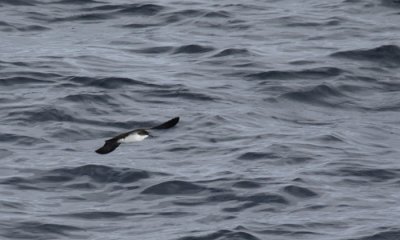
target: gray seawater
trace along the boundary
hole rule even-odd
[[[162,1],[94,0],[0,0],[0,239],[92,239],[243,240],[271,239],[344,240],[400,240],[400,169],[399,165],[400,141],[400,2],[396,0],[281,0]],[[174,128],[137,144],[122,146],[109,155],[99,155],[94,152],[108,138],[127,130],[155,125],[176,116],[181,116],[181,122]]]

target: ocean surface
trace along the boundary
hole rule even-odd
[[[400,240],[400,0],[236,0],[206,1],[160,0],[156,1],[102,0],[0,0],[0,239],[21,239],[38,240],[63,239],[126,240],[130,239],[159,240]],[[174,129],[154,132],[154,138],[130,145],[122,145],[110,154],[100,155],[93,152],[109,138],[132,129],[154,126],[179,115],[181,120]]]

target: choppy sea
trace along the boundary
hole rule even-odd
[[[0,239],[27,239],[32,240],[69,239],[124,240],[132,239],[161,240],[397,240],[400,236],[400,0],[223,0],[219,1],[183,0],[134,1],[124,0],[0,0]],[[176,116],[182,117],[177,126],[142,142],[122,146],[110,154],[100,156],[94,152],[108,138],[136,128],[153,126]]]

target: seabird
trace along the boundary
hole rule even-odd
[[[179,117],[176,117],[158,126],[144,129],[138,129],[123,133],[105,141],[104,145],[100,148],[95,151],[96,153],[101,154],[107,154],[113,151],[122,143],[128,143],[141,141],[150,136],[149,131],[150,130],[159,130],[168,129],[174,127],[179,121]]]

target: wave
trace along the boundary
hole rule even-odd
[[[0,31],[7,32],[19,31],[23,32],[34,31],[41,31],[50,30],[50,28],[42,26],[43,25],[30,25],[16,24],[12,24],[2,21],[0,21]]]
[[[130,4],[126,5],[123,5],[121,10],[117,11],[120,13],[122,13],[132,15],[143,15],[150,16],[155,15],[162,11],[164,8],[163,6],[154,4]]]
[[[0,26],[4,26],[9,27],[7,26],[12,26],[12,25],[6,22],[2,21],[0,21]]]
[[[258,206],[266,206],[271,207],[271,205],[288,205],[289,201],[284,197],[278,194],[264,193],[260,193],[245,195],[239,195],[233,192],[222,189],[208,189],[212,194],[204,198],[199,199],[179,200],[174,201],[174,204],[180,206],[188,206],[201,205],[213,203],[217,203],[230,202],[230,205],[235,205],[233,206],[223,208],[223,212],[240,212],[246,209],[251,208]]]
[[[400,1],[398,0],[381,0],[381,4],[384,6],[388,7],[392,7],[399,8],[400,6]]]
[[[124,168],[112,167],[101,165],[96,165],[90,164],[77,167],[66,167],[43,171],[35,171],[34,177],[11,177],[0,180],[0,184],[6,185],[20,189],[42,190],[57,189],[93,189],[102,188],[106,184],[114,183],[123,184],[135,183],[141,180],[149,178],[153,175],[164,175],[164,174],[129,168]]]
[[[90,0],[59,0],[61,1],[52,2],[55,4],[80,4],[78,5],[85,4],[102,3],[103,3],[102,1]]]
[[[18,202],[4,200],[0,200],[0,208],[3,209],[21,210],[25,210],[26,208],[27,207],[23,204]]]
[[[256,236],[246,232],[242,231],[221,230],[215,232],[199,236],[188,236],[179,238],[178,240],[233,240],[237,239],[244,240],[260,240]]]
[[[199,193],[206,190],[206,188],[197,184],[196,184],[189,182],[184,181],[180,181],[174,180],[176,181],[171,181],[163,182],[159,184],[157,184],[145,189],[142,193],[143,194],[167,195],[175,195],[190,194],[194,194]]]
[[[61,128],[57,128],[57,129],[48,134],[50,138],[56,139],[62,142],[67,143],[74,142],[82,140],[88,140],[95,139],[99,137],[99,130],[90,128],[83,126],[78,125],[80,124],[74,124],[71,126],[65,126]],[[88,121],[84,121],[93,125],[95,124],[99,126],[101,126],[101,124],[94,122],[96,121],[92,121],[86,120]],[[115,134],[115,132],[107,132],[104,134],[108,134],[108,136]],[[74,149],[66,148],[70,151],[76,151],[76,149]],[[61,148],[65,150],[65,147]],[[103,125],[106,126],[106,124]]]
[[[66,214],[52,215],[53,216],[61,217],[74,218],[92,220],[106,219],[110,219],[117,220],[117,219],[122,220],[129,216],[135,215],[139,215],[130,213],[113,211],[86,211],[88,212],[84,212],[70,213]]]
[[[206,12],[203,16],[205,18],[227,18],[231,17],[231,14],[229,12],[222,10],[218,10],[220,11],[210,11]]]
[[[76,83],[82,86],[97,87],[99,88],[112,89],[122,88],[128,86],[137,86],[156,87],[160,87],[160,85],[153,84],[129,78],[111,77],[98,78],[86,77],[77,76],[73,76],[68,78],[68,82]]]
[[[313,139],[323,142],[330,143],[332,144],[336,142],[337,143],[342,143],[346,142],[340,137],[336,135],[332,134],[325,134],[318,136],[314,138],[311,139],[315,140]]]
[[[110,14],[96,13],[89,13],[87,14],[81,14],[65,17],[61,17],[55,18],[50,21],[55,22],[62,22],[81,21],[93,21],[110,19],[114,18],[114,16]]]
[[[22,32],[29,31],[43,31],[50,30],[50,28],[39,25],[29,25],[25,26],[17,27],[17,30]]]
[[[343,22],[340,20],[334,19],[336,20],[326,20],[322,22],[294,22],[285,24],[285,26],[290,27],[309,27],[313,28],[318,27],[322,27],[337,26],[341,24]]]
[[[82,93],[78,94],[71,94],[61,98],[59,100],[71,102],[79,104],[92,104],[110,106],[116,106],[120,105],[113,99],[113,97],[108,94],[96,94]]]
[[[238,160],[251,162],[254,161],[264,161],[270,164],[279,165],[302,164],[314,160],[314,158],[309,152],[305,152],[297,150],[296,151],[294,147],[290,147],[286,145],[277,144],[273,144],[268,146],[266,151],[252,151],[246,152],[237,157]],[[302,121],[296,120],[294,123],[304,125],[302,124],[309,124]],[[284,119],[281,120],[284,121]]]
[[[159,54],[171,52],[173,49],[173,47],[167,46],[160,46],[158,47],[153,47],[140,49],[136,50],[132,50],[132,52],[142,53],[149,54]]]
[[[196,54],[209,52],[214,50],[214,48],[213,47],[203,46],[195,44],[189,44],[191,45],[187,45],[181,46],[175,49],[174,54]]]
[[[318,85],[306,90],[294,91],[286,93],[280,96],[280,98],[286,99],[299,102],[330,107],[344,107],[344,103],[348,102],[347,96],[335,88],[324,84],[322,85]]]
[[[62,168],[56,169],[46,172],[49,176],[57,175],[73,179],[78,178],[84,176],[89,177],[92,181],[102,183],[111,183],[115,182],[120,183],[130,183],[145,179],[150,177],[151,173],[143,170],[139,170],[128,168],[120,168],[112,167],[101,165],[93,165],[91,164],[78,167],[70,168]],[[39,179],[43,179],[43,175],[42,177]]]
[[[306,198],[315,197],[319,195],[310,189],[297,186],[293,185],[290,185],[283,188],[284,193],[285,192],[296,197],[302,198]]]
[[[19,6],[33,6],[37,4],[38,2],[34,0],[0,0],[0,6],[4,4]]]
[[[23,108],[16,110],[15,107],[10,107],[14,109],[8,113],[6,119],[20,125],[26,125],[30,126],[34,123],[57,122],[70,122],[76,124],[87,124],[95,126],[103,126],[124,128],[128,128],[139,125],[144,123],[133,121],[127,121],[123,122],[119,121],[113,121],[112,123],[97,119],[93,120],[89,118],[85,118],[70,111],[66,108],[57,107],[49,106],[40,106],[27,110]],[[56,137],[57,135],[63,139],[69,136],[83,135],[91,133],[84,126],[70,126],[67,128],[58,128],[54,131],[49,134]],[[89,107],[88,112],[93,111],[94,114],[98,114],[102,112],[101,109],[102,107],[100,102],[99,109],[95,108]],[[113,106],[107,106],[107,109]],[[83,131],[79,134],[80,129]],[[63,132],[65,135],[63,136]],[[81,139],[80,137],[77,139]]]
[[[256,206],[262,204],[281,204],[285,205],[289,204],[289,201],[281,195],[275,194],[258,193],[253,195],[238,198],[242,201],[245,201],[249,203],[250,203],[251,206]]]
[[[276,153],[268,152],[246,152],[238,157],[239,160],[250,160],[267,159],[275,159],[280,157],[275,154]]]
[[[165,9],[165,7],[161,5],[153,4],[149,4],[133,3],[131,4],[110,4],[91,7],[84,8],[81,10],[88,12],[102,12],[102,14],[104,14],[116,16],[121,15],[132,15],[151,16],[156,15]],[[65,0],[66,2],[81,1],[85,2],[85,0]]]
[[[131,52],[149,54],[160,54],[164,53],[179,54],[195,54],[206,53],[214,50],[214,48],[206,46],[196,45],[197,44],[193,44],[189,45],[185,45],[177,47],[168,46],[164,46],[152,47],[140,49],[130,50]],[[233,49],[229,49],[219,54],[213,57],[219,57],[237,54],[240,54],[241,49],[237,50]],[[136,25],[136,23],[134,27],[138,27]],[[130,25],[127,26],[130,27]]]
[[[341,75],[345,71],[341,69],[334,67],[318,67],[320,68],[307,69],[295,71],[292,70],[282,71],[275,70],[259,72],[258,73],[248,74],[246,77],[257,80],[280,79],[284,80],[287,79],[322,79],[334,77]]]
[[[2,61],[0,59],[0,63],[4,64],[5,65],[9,65],[23,67],[30,67],[30,65],[28,63],[19,61],[18,62]]]
[[[84,8],[81,10],[88,11],[111,11],[118,10],[122,9],[124,5],[120,5],[106,4],[108,5],[103,5],[92,7]],[[86,0],[82,0],[84,1]]]
[[[331,56],[336,57],[346,58],[355,60],[370,61],[375,62],[379,64],[384,64],[390,66],[400,66],[400,48],[395,45],[383,45],[378,47],[370,49],[361,49],[345,51],[342,51],[331,54]]]
[[[235,56],[251,56],[251,53],[246,49],[231,48],[227,48],[212,56],[212,57],[216,57],[216,58],[220,57]]]
[[[378,169],[380,168],[373,169],[347,168],[343,168],[337,171],[343,176],[347,176],[365,179],[365,180],[377,182],[382,182],[400,178],[400,169]]]
[[[153,90],[145,95],[149,96],[165,98],[178,98],[197,101],[214,101],[218,100],[218,98],[213,96],[211,96],[208,94],[201,93],[197,93],[187,89],[181,89],[177,90]]]
[[[16,86],[20,85],[45,84],[49,84],[54,82],[47,80],[45,80],[31,77],[27,77],[17,76],[19,77],[0,78],[0,86]]]
[[[198,19],[205,19],[214,20],[219,18],[224,19],[230,18],[232,16],[229,12],[221,10],[219,11],[213,11],[202,9],[186,9],[184,10],[172,11],[165,13],[159,15],[164,19],[164,22],[169,23],[174,23],[187,20],[191,20],[195,18]]]
[[[395,240],[400,239],[400,230],[396,228],[393,228],[395,229],[384,231],[387,230],[383,228],[383,229],[376,230],[380,232],[378,232],[367,236],[365,236],[358,238],[352,238],[349,240]]]
[[[189,18],[196,17],[215,18],[226,18],[230,17],[230,13],[226,11],[221,10],[219,11],[213,11],[202,9],[186,9],[184,10],[174,11],[164,15],[162,16],[170,16],[189,17]]]
[[[126,28],[135,28],[133,29],[140,28],[144,28],[151,27],[160,26],[160,24],[158,23],[131,23],[133,24],[129,24],[121,25],[121,27]]]
[[[123,15],[127,15],[134,16],[132,15],[147,16],[151,16],[156,15],[164,9],[164,7],[160,5],[152,4],[145,4],[133,3],[135,4],[104,5],[84,8],[82,9],[85,13],[64,17],[58,17],[51,20],[55,22],[66,21],[91,21],[111,19],[119,17]],[[101,3],[96,1],[74,0],[63,0],[55,3],[62,4],[80,4]]]
[[[256,182],[257,181],[242,180],[244,181],[239,181],[234,183],[232,186],[238,188],[250,189],[255,188],[260,188],[262,185],[261,184]]]
[[[54,81],[54,79],[58,79],[63,77],[59,74],[44,72],[28,71],[20,71],[16,72],[4,73],[4,75],[10,75],[9,79],[16,79],[20,78],[23,79],[27,79],[27,80],[29,84],[29,78],[32,78],[34,82],[41,81],[43,81],[43,79]],[[23,67],[34,68],[34,66],[29,63],[21,62],[4,62],[0,61],[0,63],[5,63],[5,64],[19,67]],[[44,82],[47,83],[51,83],[49,82]],[[14,80],[9,80],[12,81]]]
[[[77,121],[73,113],[72,113],[66,109],[50,107],[51,106],[43,106],[38,109],[26,111],[17,111],[9,112],[8,115],[9,118],[14,120],[15,121],[20,121],[28,123],[32,123],[52,121],[63,122],[72,122]]]
[[[13,153],[13,152],[9,150],[5,149],[0,149],[0,159],[3,159],[8,157],[14,154]]]
[[[85,231],[82,228],[70,225],[62,224],[50,223],[39,221],[21,221],[14,223],[5,223],[6,227],[0,233],[1,236],[11,239],[55,239],[61,237],[69,237],[67,236],[73,237],[74,232],[79,231]],[[40,236],[40,238],[37,237]]]
[[[31,110],[15,110],[14,106],[12,111],[8,112],[7,116],[7,120],[12,121],[21,125],[32,125],[32,123],[59,122],[69,122],[77,125],[65,126],[51,132],[50,135],[57,137],[61,137],[61,139],[68,139],[68,136],[78,136],[78,139],[82,139],[80,135],[87,135],[89,138],[94,137],[92,130],[87,130],[87,125],[111,128],[116,128],[124,130],[139,126],[144,127],[149,127],[149,122],[137,121],[131,120],[123,121],[99,119],[96,117],[91,118],[79,115],[65,107],[43,106],[39,106]],[[86,104],[89,106],[87,111],[97,115],[104,112],[109,112],[108,109],[113,107],[114,103],[111,103],[111,105],[108,100],[95,104],[100,104],[93,110],[92,104]],[[73,97],[78,105],[90,100],[83,98],[83,102],[79,102],[82,98],[78,97],[77,98]],[[106,106],[107,111],[100,111]],[[105,134],[110,134],[110,132],[105,132]],[[80,131],[83,134],[79,134]],[[79,125],[80,124],[86,124],[84,125]]]
[[[48,143],[48,141],[42,138],[38,138],[27,136],[20,135],[14,134],[0,133],[0,142],[15,143],[13,144],[29,146],[44,143]]]
[[[305,16],[283,16],[285,17],[281,17],[275,18],[272,20],[287,27],[310,27],[314,28],[323,27],[337,26],[346,21],[344,18],[336,17],[331,17],[324,19],[316,19],[311,18],[311,20],[309,16],[303,17]]]

